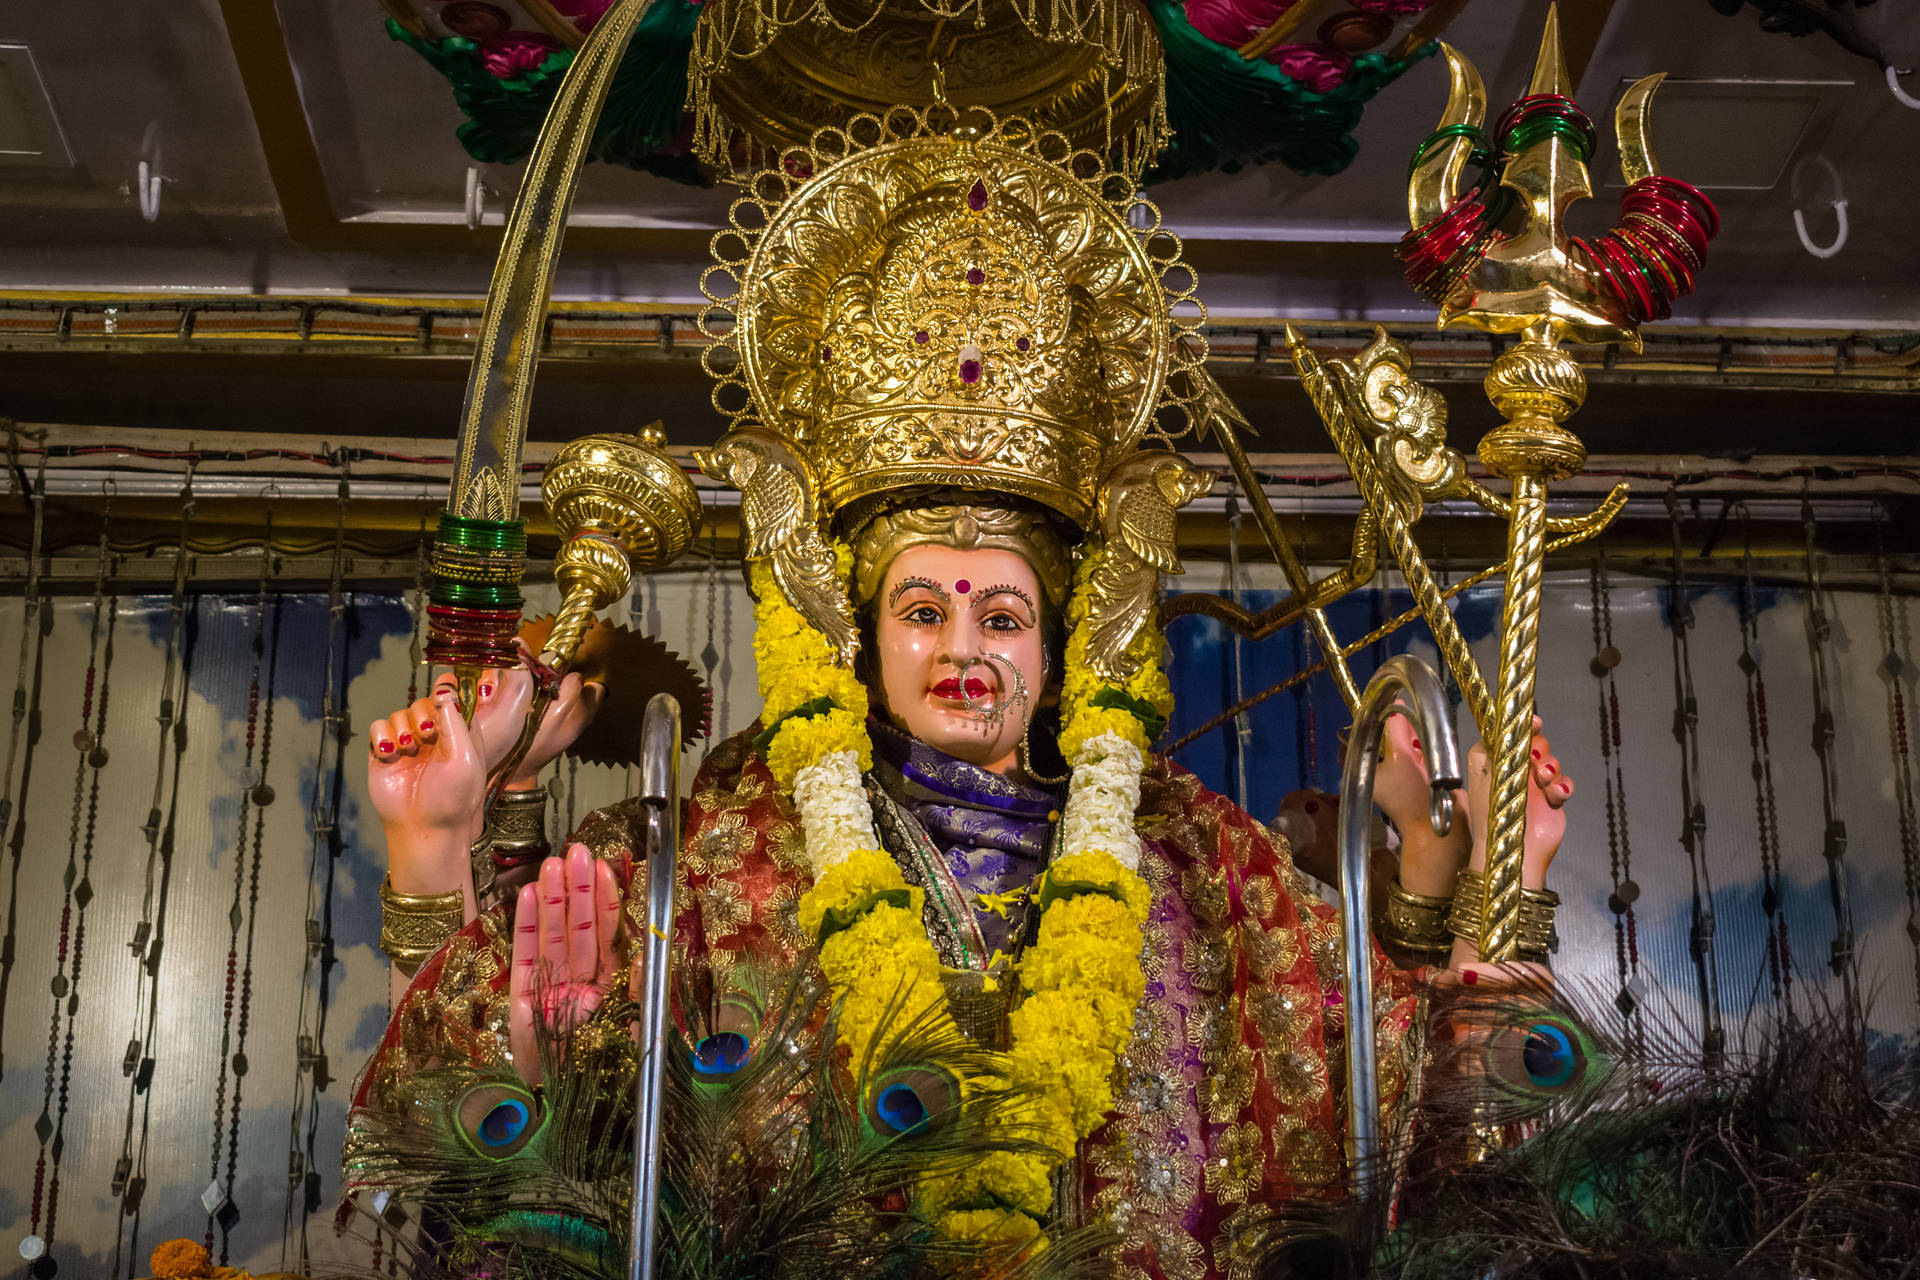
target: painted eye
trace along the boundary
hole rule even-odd
[[[492,1159],[506,1158],[523,1149],[540,1130],[544,1117],[540,1102],[530,1093],[516,1086],[501,1084],[487,1084],[473,1087],[462,1097],[458,1109],[462,1136],[476,1153]]]

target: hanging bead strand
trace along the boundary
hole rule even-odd
[[[34,1125],[40,1148],[35,1170],[29,1235],[21,1251],[35,1280],[45,1280],[58,1270],[54,1251],[65,1127],[70,1096],[74,1037],[84,959],[86,913],[93,896],[90,880],[97,808],[99,770],[107,760],[104,736],[108,690],[101,663],[101,642],[105,635],[105,669],[110,671],[115,608],[105,593],[109,561],[110,507],[104,509],[98,544],[87,674],[83,684],[80,726],[73,737],[76,750],[74,793],[57,949],[56,974],[50,985],[54,1003],[49,1033],[42,1109]],[[82,794],[91,769],[92,783],[82,839]],[[59,1048],[64,1027],[64,1049]]]
[[[1914,951],[1916,995],[1920,999],[1920,817],[1916,813],[1915,776],[1904,687],[1913,669],[1911,653],[1905,643],[1906,627],[1897,625],[1890,567],[1885,545],[1885,510],[1877,503],[1874,512],[1876,570],[1879,582],[1878,603],[1882,644],[1885,652],[1882,669],[1886,679],[1889,730],[1905,895],[1908,912],[1905,930]],[[1905,624],[1905,605],[1898,609],[1900,623]]]
[[[32,517],[15,686],[8,735],[4,777],[0,777],[0,833],[8,833],[8,879],[6,931],[0,942],[0,1045],[5,1043],[5,1021],[16,954],[19,878],[26,837],[26,817],[37,747],[41,736],[41,699],[46,641],[51,615],[44,612],[40,575],[44,530],[46,450],[42,450],[34,481],[26,494]],[[9,440],[10,476],[21,477],[25,474],[18,462],[19,433],[16,427]],[[15,785],[16,764],[19,778],[17,812]],[[0,1056],[0,1078],[4,1078],[4,1058]]]
[[[317,1152],[321,1094],[331,1081],[325,1038],[335,957],[332,924],[335,875],[343,847],[339,824],[345,780],[346,745],[350,737],[345,687],[345,628],[351,601],[343,586],[346,560],[345,529],[352,491],[348,458],[343,450],[334,460],[339,470],[327,603],[327,620],[319,737],[308,811],[312,827],[305,902],[306,939],[295,1038],[295,1071],[289,1115],[288,1182],[283,1211],[282,1269],[310,1270],[311,1258],[307,1221],[321,1204],[323,1179]]]
[[[1670,488],[1665,495],[1672,537],[1673,575],[1669,601],[1669,617],[1674,659],[1675,714],[1674,735],[1680,747],[1680,778],[1683,822],[1680,842],[1687,855],[1691,880],[1691,923],[1688,946],[1695,968],[1701,1012],[1703,1065],[1712,1070],[1719,1065],[1724,1047],[1715,943],[1714,894],[1707,852],[1707,813],[1701,786],[1698,710],[1690,658],[1690,635],[1694,621],[1685,566],[1687,555],[1682,543],[1680,506],[1677,494]]]
[[[1829,969],[1840,982],[1849,1044],[1856,1043],[1864,1033],[1864,1018],[1854,946],[1853,916],[1845,862],[1848,835],[1846,824],[1839,811],[1837,762],[1834,757],[1835,724],[1830,693],[1826,650],[1831,637],[1831,618],[1826,605],[1820,554],[1816,542],[1816,523],[1809,489],[1803,486],[1802,519],[1807,580],[1806,603],[1807,631],[1814,711],[1813,741],[1820,765],[1822,806],[1824,819],[1823,855],[1827,865],[1829,897],[1835,920],[1835,936],[1830,948]]]
[[[1775,1001],[1791,1001],[1791,969],[1783,963],[1788,927],[1783,908],[1783,883],[1780,864],[1778,818],[1772,767],[1766,684],[1759,658],[1759,609],[1753,571],[1752,541],[1749,510],[1743,502],[1739,506],[1744,540],[1740,599],[1741,651],[1738,662],[1745,678],[1752,779],[1755,789],[1757,834],[1760,848],[1763,886],[1762,908],[1766,918],[1765,951],[1770,985]]]
[[[121,1161],[131,1169],[120,1190],[121,1210],[116,1221],[115,1273],[125,1255],[129,1272],[140,1253],[139,1238],[148,1179],[152,1085],[157,1062],[162,967],[184,759],[188,744],[187,714],[197,627],[197,603],[188,597],[189,536],[194,513],[193,464],[189,462],[180,499],[182,512],[169,612],[169,637],[161,691],[153,799],[145,831],[148,843],[146,886],[141,919],[128,946],[136,958],[134,1016],[128,1059],[139,1057],[130,1077]],[[138,1114],[138,1147],[133,1137]]]
[[[1640,1007],[1645,987],[1640,977],[1635,908],[1640,889],[1632,875],[1632,850],[1625,783],[1616,671],[1622,659],[1614,641],[1611,608],[1611,584],[1605,548],[1593,559],[1590,575],[1590,597],[1595,655],[1589,667],[1596,680],[1597,710],[1612,887],[1608,899],[1615,937],[1616,964],[1619,987],[1614,1001],[1635,1044],[1645,1029]]]

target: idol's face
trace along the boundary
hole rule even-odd
[[[1018,742],[1045,690],[1048,676],[1041,629],[1042,590],[1035,573],[1022,556],[1004,549],[960,550],[932,543],[909,548],[892,561],[876,600],[874,637],[883,705],[895,723],[916,738],[959,759],[1003,774],[1016,767]]]

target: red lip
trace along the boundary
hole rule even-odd
[[[963,701],[970,699],[977,703],[987,698],[991,691],[986,681],[976,678],[967,679],[964,695],[960,679],[956,676],[951,676],[935,684],[931,691],[935,696],[956,701]]]

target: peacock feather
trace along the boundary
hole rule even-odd
[[[1725,1053],[1709,1057],[1676,1009],[1657,996],[1624,1018],[1595,990],[1577,983],[1525,980],[1504,989],[1432,991],[1431,999],[1455,1030],[1436,1044],[1422,1097],[1404,1117],[1391,1198],[1356,1204],[1336,1188],[1263,1214],[1247,1251],[1262,1257],[1261,1280],[1373,1276],[1386,1280],[1699,1280],[1920,1275],[1920,1098],[1914,1061],[1871,1069],[1860,1030],[1831,1008],[1776,1009],[1752,1020]],[[1480,1152],[1474,1146],[1497,1128],[1509,1144]]]
[[[836,1052],[827,993],[808,957],[795,963],[736,961],[723,968],[687,965],[677,988],[679,1022],[667,1068],[659,1274],[667,1280],[824,1280],[853,1275],[1031,1280],[1101,1274],[1106,1232],[1056,1230],[1044,1251],[939,1239],[912,1200],[917,1184],[994,1151],[1034,1147],[1006,1120],[1019,1096],[966,1090],[961,1082],[994,1071],[999,1059],[954,1031],[950,1020],[892,1011],[864,1062]],[[628,1244],[636,1054],[626,1031],[633,1009],[605,1006],[562,1044],[550,1037],[541,1047],[541,1084],[529,1089],[507,1062],[488,1060],[419,1069],[350,1118],[346,1168],[350,1182],[388,1189],[423,1221],[405,1255],[414,1280],[485,1275],[574,1280],[624,1275]]]

